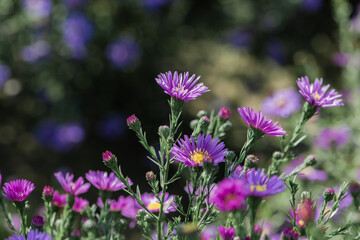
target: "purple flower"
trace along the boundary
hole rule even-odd
[[[344,146],[350,139],[351,135],[350,129],[346,126],[340,126],[336,128],[323,128],[315,141],[315,145],[320,148],[323,149],[329,149],[332,147],[340,148]]]
[[[145,8],[151,11],[153,11],[157,10],[163,6],[172,2],[174,0],[143,0],[143,5],[144,3]]]
[[[284,64],[286,61],[285,54],[286,50],[283,43],[278,40],[274,39],[272,39],[268,41],[266,45],[266,53],[273,59],[280,64]]]
[[[26,239],[23,235],[15,234],[11,237],[6,239],[7,240],[50,240],[53,238],[50,235],[45,232],[41,232],[37,229],[33,230],[31,230],[27,233],[27,237]]]
[[[309,181],[323,181],[327,180],[328,176],[326,172],[321,170],[318,170],[310,166],[308,167],[307,167],[298,173],[297,176],[302,179],[305,179]],[[290,163],[284,170],[284,171],[286,174],[290,174],[296,167],[303,163],[304,158],[300,157],[299,157],[290,162]]]
[[[282,231],[282,236],[284,239],[295,240],[299,239],[300,236],[299,233],[292,229],[293,228],[288,227],[286,228]]]
[[[215,165],[226,160],[224,158],[227,151],[223,142],[219,142],[218,138],[213,139],[209,134],[204,138],[204,134],[199,134],[198,139],[196,144],[192,135],[190,139],[186,134],[183,139],[179,139],[176,146],[175,142],[171,151],[171,157],[175,159],[176,161],[184,163],[186,165],[195,167],[196,166],[202,166],[204,161],[212,162]]]
[[[204,229],[201,234],[201,240],[211,240],[216,239],[217,234],[218,230],[219,229],[215,226],[217,225],[207,225]]]
[[[210,201],[221,211],[232,211],[240,209],[243,210],[246,208],[246,197],[249,191],[245,188],[243,180],[239,179],[225,179],[219,182],[211,194],[211,197]]]
[[[74,183],[73,181],[74,175],[72,174],[66,173],[65,179],[61,172],[58,172],[54,174],[58,181],[66,192],[71,195],[76,196],[84,193],[87,192],[90,187],[90,184],[88,183],[84,183],[84,181],[82,177],[79,177]]]
[[[3,188],[4,194],[2,195],[12,201],[19,202],[21,202],[25,200],[28,196],[35,188],[34,184],[31,182],[27,180],[23,179],[18,179],[4,184]]]
[[[44,221],[43,217],[39,216],[34,216],[32,220],[32,224],[33,226],[38,228],[43,226],[45,223],[45,219]]]
[[[302,108],[300,95],[296,92],[296,90],[292,88],[289,88],[287,89],[280,90],[274,93],[273,96],[265,98],[262,104],[262,108],[264,113],[268,115],[274,116],[282,118],[286,118],[290,116],[292,114]]]
[[[107,48],[106,50],[106,54],[108,59],[112,64],[114,66],[117,68],[121,69],[125,69],[133,65],[136,63],[140,56],[141,50],[140,51],[140,46],[134,41],[130,38],[120,38],[115,42],[111,43]]]
[[[138,119],[134,113],[133,115],[132,115],[126,119],[127,125],[130,125],[136,122],[137,120],[138,122]]]
[[[39,40],[34,43],[30,45],[24,47],[21,52],[21,56],[24,61],[30,63],[32,63],[42,59],[46,57],[50,54],[51,48],[50,50],[50,45],[44,40]]]
[[[84,7],[87,3],[87,0],[65,0],[65,5],[69,8],[80,8]]]
[[[72,53],[73,58],[77,59],[81,59],[85,58],[86,54],[87,54],[86,45],[91,39],[93,35],[94,28],[92,24],[87,17],[82,14],[78,12],[73,12],[75,13],[70,14],[63,24],[63,37],[65,42],[70,49]]]
[[[278,178],[278,176],[272,176],[268,181],[268,175],[264,173],[262,169],[254,170],[256,169],[252,169],[241,177],[245,182],[245,186],[249,191],[248,196],[259,197],[264,197],[277,194],[282,192],[285,191],[286,187],[282,179]]]
[[[85,207],[89,205],[89,202],[85,199],[79,197],[75,197],[75,199],[73,207],[72,206],[73,211],[77,212],[81,212],[83,209]]]
[[[3,64],[0,64],[0,89],[10,77],[11,76],[11,72],[8,66]]]
[[[114,139],[118,138],[125,132],[126,128],[125,122],[123,117],[119,114],[110,114],[100,121],[97,126],[99,134],[103,137],[111,139]]]
[[[170,71],[168,72],[159,74],[156,80],[159,85],[164,89],[164,92],[174,98],[187,102],[195,99],[202,94],[209,91],[207,87],[202,83],[197,83],[201,76],[196,77],[194,73],[189,79],[189,73],[187,72],[179,75],[176,71],[173,75]]]
[[[112,171],[108,177],[108,172],[98,171],[94,171],[90,170],[86,175],[86,179],[94,186],[98,189],[100,190],[107,191],[117,191],[126,188],[125,184],[120,181],[115,175]],[[129,180],[130,185],[132,185],[132,183],[130,179]]]
[[[61,207],[65,206],[66,202],[66,194],[59,194],[59,192],[57,191],[55,191],[53,196],[52,205],[57,206],[55,207],[63,208]]]
[[[231,114],[231,110],[226,107],[222,107],[219,111],[218,115],[223,119],[227,119],[229,118]]]
[[[323,0],[302,0],[301,7],[304,11],[311,12],[316,12],[321,9],[321,8],[323,4]]]
[[[263,115],[261,111],[257,112],[255,112],[253,108],[247,107],[241,107],[243,108],[238,108],[238,112],[241,116],[247,125],[252,127],[253,128],[257,129],[263,133],[263,134],[275,136],[280,136],[285,134],[286,133],[278,123],[279,122],[274,122],[270,119],[267,119],[267,117]]]
[[[159,199],[162,193],[163,192],[160,192],[158,197],[151,193],[145,193],[141,195],[141,199],[150,212],[157,212],[160,210],[161,204],[159,203]],[[175,207],[173,206],[177,206],[173,202],[174,195],[169,195],[169,193],[165,193],[165,199],[164,204],[165,206],[169,204],[171,201],[171,203],[167,209],[164,209],[164,213],[167,213],[176,211]]]
[[[236,29],[228,33],[226,37],[227,41],[233,45],[233,46],[241,48],[246,48],[250,46],[252,38],[251,34],[248,30]]]
[[[108,162],[109,161],[116,156],[113,155],[115,154],[113,154],[109,151],[104,151],[106,152],[102,153],[102,157],[104,162]]]
[[[50,15],[52,8],[52,4],[51,0],[24,0],[23,3],[23,7],[26,11],[29,16],[36,19],[43,18],[44,18]]]
[[[224,239],[225,240],[233,240],[236,234],[236,233],[235,229],[231,227],[227,228],[224,226],[219,226],[218,228],[220,237]]]
[[[52,196],[54,192],[54,188],[50,186],[45,186],[43,189],[43,195],[48,196]]]
[[[117,199],[119,200],[112,200],[110,199],[108,200],[110,204],[110,211],[115,212],[121,212],[122,215],[129,218],[134,219],[136,218],[137,214],[139,208],[137,204],[133,198],[129,196],[125,197],[123,196],[121,196]],[[99,199],[98,197],[97,204],[101,209],[103,207],[103,203],[100,197]]]
[[[310,103],[311,105],[319,107],[330,107],[341,106],[343,105],[341,97],[342,95],[337,93],[334,89],[332,89],[328,92],[326,93],[330,86],[329,84],[324,86],[321,86],[323,82],[323,79],[315,79],[315,82],[311,84],[309,83],[309,79],[307,76],[303,77],[302,77],[297,80],[298,87],[300,88],[299,93],[304,97],[306,101]]]
[[[351,57],[347,54],[341,52],[337,52],[333,54],[332,59],[333,63],[338,66],[343,67],[345,67],[348,63]]]
[[[358,3],[357,8],[350,21],[350,27],[352,31],[352,32],[356,33],[360,33],[360,3],[359,5]]]

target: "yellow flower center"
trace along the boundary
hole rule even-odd
[[[147,208],[150,210],[159,210],[161,206],[161,204],[157,202],[152,203],[148,204]]]
[[[303,227],[305,224],[305,222],[304,221],[300,219],[298,222],[299,227]]]
[[[317,93],[319,92],[315,92],[315,97],[314,98],[318,101],[321,97],[322,96]]]
[[[286,102],[285,100],[281,100],[277,102],[277,106],[280,107],[281,107],[285,106]]]
[[[266,185],[251,185],[250,188],[251,192],[254,192],[255,189],[257,192],[262,192],[267,190],[267,189]]]
[[[204,158],[208,158],[209,156],[209,155],[206,151],[202,150],[196,149],[196,151],[195,151],[191,154],[191,158],[194,162],[197,165],[201,164],[203,162]]]

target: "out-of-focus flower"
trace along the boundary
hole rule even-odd
[[[125,132],[126,128],[125,122],[123,117],[119,114],[110,114],[100,121],[97,126],[98,131],[101,136],[105,138],[114,139],[118,138]]]
[[[43,190],[43,194],[46,196],[52,196],[54,192],[54,188],[50,186],[45,186]]]
[[[305,11],[308,12],[316,12],[321,9],[321,8],[323,4],[323,0],[302,0],[301,4],[301,8]]]
[[[76,229],[71,232],[71,236],[81,237],[81,231],[77,229]]]
[[[29,17],[36,19],[44,18],[50,15],[52,8],[52,1],[50,0],[23,0],[23,7]]]
[[[50,46],[47,41],[43,40],[38,40],[32,44],[24,47],[21,52],[21,56],[24,61],[27,62],[32,63],[42,59],[46,57],[50,54],[51,50]]]
[[[7,80],[11,77],[11,73],[10,69],[7,65],[1,64],[0,65],[0,88],[4,85]]]
[[[90,187],[90,184],[88,183],[84,183],[84,181],[82,177],[80,177],[74,182],[73,183],[74,176],[73,174],[67,173],[66,172],[65,179],[61,172],[58,172],[54,174],[56,178],[66,192],[71,195],[76,196],[84,193],[87,192]]]
[[[174,1],[172,0],[143,0],[144,7],[149,10],[152,11],[153,11],[157,10],[163,6],[170,4],[170,3]]]
[[[226,228],[225,226],[219,226],[218,228],[220,237],[225,240],[233,240],[236,234],[236,232],[234,228],[230,227]]]
[[[286,187],[282,179],[278,178],[278,176],[272,176],[268,181],[268,175],[264,173],[262,169],[254,170],[256,169],[251,169],[250,171],[240,177],[242,179],[245,181],[245,185],[246,187],[249,191],[247,195],[249,196],[258,197],[264,197],[277,194],[282,192],[285,191]]]
[[[59,192],[57,191],[55,191],[53,197],[52,204],[57,207],[62,208],[64,205],[65,207],[66,201],[66,194],[59,194]]]
[[[229,43],[236,47],[243,48],[247,48],[250,46],[252,38],[251,33],[247,30],[240,29],[236,29],[231,31],[227,34],[226,39]]]
[[[327,180],[328,176],[326,172],[321,170],[318,170],[310,166],[304,169],[297,174],[298,177],[310,181],[323,181]],[[301,157],[299,157],[290,162],[290,163],[284,170],[284,171],[286,174],[290,174],[296,167],[302,164],[304,159]]]
[[[86,175],[86,179],[95,187],[100,190],[107,191],[117,191],[121,189],[126,188],[125,184],[120,181],[115,175],[112,171],[109,176],[107,172],[99,171],[94,171],[90,170]],[[129,180],[130,185],[132,185],[132,183],[130,179]]]
[[[334,64],[338,66],[343,67],[347,65],[350,59],[350,56],[347,54],[341,52],[337,52],[333,54],[332,59]]]
[[[265,98],[262,104],[262,108],[264,113],[271,116],[274,116],[282,118],[286,118],[290,116],[292,114],[300,109],[301,109],[301,98],[300,96],[295,89],[291,88],[286,89],[280,90],[274,93],[273,96]]]
[[[121,212],[122,215],[129,218],[134,219],[136,218],[138,209],[139,209],[133,198],[129,196],[125,197],[123,196],[121,196],[117,199],[119,200],[112,200],[111,203],[110,207],[110,211],[117,212]]]
[[[159,212],[161,205],[159,202],[158,198],[153,194],[151,193],[145,193],[141,195],[141,199],[150,212]],[[168,205],[170,201],[171,203],[167,209],[164,209],[164,213],[167,213],[176,211],[177,210],[173,207],[176,206],[175,203],[171,202],[173,201],[174,196],[173,195],[169,195],[169,193],[165,193],[165,196],[164,205]],[[159,198],[161,196],[162,192],[160,192],[159,194]]]
[[[79,197],[75,197],[75,200],[72,208],[73,210],[73,211],[77,212],[81,212],[83,209],[84,208],[89,205],[89,202],[85,199]]]
[[[197,83],[201,76],[196,77],[194,73],[190,78],[188,72],[179,74],[175,71],[173,75],[170,70],[169,72],[159,74],[157,78],[155,79],[160,86],[164,89],[164,92],[174,98],[187,102],[195,99],[204,93],[209,91],[207,87],[202,83]]]
[[[67,19],[63,23],[63,38],[65,42],[71,51],[73,58],[78,59],[82,59],[86,57],[87,53],[86,45],[91,39],[93,35],[94,29],[92,24],[86,16],[78,12],[74,12],[69,15]]]
[[[114,67],[121,69],[125,69],[135,64],[138,60],[140,56],[141,52],[140,46],[134,41],[130,38],[121,38],[116,41],[112,43],[108,46],[106,50],[106,54],[108,59]]]
[[[315,210],[315,205],[313,201],[310,196],[309,198],[305,197],[306,198],[303,198],[298,206],[297,206],[295,214],[296,214],[297,224],[298,222],[299,227],[304,227],[305,225],[306,224],[313,221],[314,220]]]
[[[329,149],[332,147],[340,148],[344,146],[350,139],[351,135],[350,129],[346,126],[338,126],[340,127],[332,128],[323,128],[315,141],[315,146],[316,146],[322,149]]]
[[[291,228],[288,227],[283,230],[281,236],[283,237],[280,239],[291,240],[295,240],[299,239],[300,235],[300,234]]]
[[[23,202],[35,188],[34,184],[31,182],[27,180],[23,179],[17,179],[19,180],[14,180],[4,184],[3,188],[4,194],[2,195],[12,201],[17,202]]]
[[[231,110],[226,107],[222,107],[219,111],[218,115],[222,118],[224,119],[228,119],[229,118],[231,114]]]
[[[32,224],[33,226],[38,228],[42,227],[45,223],[45,221],[43,217],[39,216],[34,216],[32,220]]]
[[[218,227],[215,225],[207,225],[204,229],[201,234],[201,240],[212,240],[216,239],[216,238],[218,231]]]
[[[267,119],[267,117],[263,115],[261,111],[257,112],[252,108],[248,107],[241,107],[243,108],[238,108],[238,112],[248,126],[256,129],[267,135],[278,136],[284,135],[286,133],[278,123],[279,122],[274,122],[270,119]]]
[[[350,21],[350,29],[355,33],[360,33],[360,4],[358,4],[357,8],[355,13]]]
[[[305,77],[302,77],[297,80],[297,84],[300,90],[299,91],[300,93],[305,99],[308,102],[312,105],[318,107],[332,107],[341,106],[343,105],[341,97],[342,95],[337,93],[334,89],[331,89],[328,93],[327,90],[328,90],[330,86],[329,84],[322,87],[323,79],[320,79],[316,78],[314,83],[309,84],[309,79],[306,75]]]
[[[192,135],[190,139],[186,134],[183,139],[178,140],[177,146],[175,142],[171,151],[171,155],[176,161],[184,163],[186,165],[195,167],[196,166],[202,166],[204,161],[212,162],[215,165],[226,160],[224,158],[227,151],[223,142],[219,142],[219,138],[212,139],[211,135],[204,136],[204,134],[199,134],[197,144]]]
[[[210,201],[221,211],[232,211],[240,209],[244,210],[246,207],[246,197],[248,193],[247,187],[245,189],[244,182],[240,179],[225,179],[220,182],[216,186],[211,195]]]
[[[88,0],[64,0],[65,4],[67,7],[72,9],[77,8],[81,8],[85,6],[87,4]]]
[[[37,229],[33,230],[30,230],[27,234],[27,238],[26,238],[22,235],[18,234],[14,234],[12,237],[5,239],[8,240],[50,240],[53,238],[49,234],[45,232],[41,232]]]
[[[266,53],[273,59],[280,64],[284,64],[286,62],[285,53],[285,48],[283,43],[278,40],[272,39],[266,43]]]

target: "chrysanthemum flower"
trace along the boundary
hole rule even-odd
[[[340,127],[332,128],[326,128],[322,129],[314,143],[318,147],[326,150],[331,148],[332,147],[342,148],[350,139],[351,135],[351,133],[350,129],[346,126],[338,126]]]
[[[135,201],[132,197],[128,196],[127,197],[121,196],[120,196],[116,202],[116,200],[112,201],[110,207],[110,211],[119,212],[121,212],[122,215],[126,217],[134,219],[137,215],[138,209],[136,206]]]
[[[258,130],[264,134],[269,135],[276,136],[280,136],[285,134],[286,133],[278,123],[279,122],[274,122],[270,119],[267,119],[267,117],[263,115],[261,111],[257,112],[252,108],[248,107],[241,107],[243,108],[238,108],[238,112],[241,116],[247,125],[253,128]]]
[[[233,211],[239,209],[245,210],[246,206],[246,197],[249,191],[245,188],[243,180],[239,179],[225,179],[218,183],[214,190],[212,191],[210,201],[221,211]]]
[[[159,85],[164,89],[164,92],[174,98],[188,102],[189,100],[193,100],[197,97],[204,93],[209,91],[207,87],[202,83],[197,83],[200,78],[199,75],[196,79],[194,74],[190,78],[188,72],[179,75],[176,71],[173,75],[170,71],[168,72],[159,74],[156,80]]]
[[[75,197],[75,199],[73,207],[72,206],[73,211],[77,212],[81,212],[83,209],[85,207],[89,205],[89,202],[85,199],[79,197]]]
[[[277,194],[283,192],[286,188],[284,183],[282,179],[278,178],[278,176],[272,176],[268,181],[268,175],[264,173],[262,169],[254,170],[256,169],[252,169],[241,177],[245,180],[245,185],[249,191],[248,196],[259,197],[264,197]]]
[[[31,230],[27,233],[27,237],[26,239],[23,235],[15,234],[11,237],[6,239],[7,240],[50,240],[53,238],[49,234],[45,232],[41,232],[37,229],[33,230]]]
[[[79,177],[74,183],[73,181],[74,175],[72,174],[66,173],[65,179],[61,172],[58,172],[54,174],[58,181],[66,192],[71,195],[76,196],[84,193],[87,192],[90,187],[90,184],[88,183],[84,183],[84,181],[82,177]]]
[[[295,112],[301,109],[301,98],[300,96],[295,89],[291,88],[286,89],[280,90],[276,92],[270,97],[266,97],[263,102],[262,105],[262,109],[265,114],[282,118],[286,118],[288,117]]]
[[[143,202],[150,212],[159,212],[160,210],[161,204],[160,204],[158,199],[154,194],[150,193],[143,193],[141,197],[142,202]],[[176,206],[175,203],[171,202],[173,201],[174,196],[173,195],[169,195],[169,193],[165,193],[165,196],[164,205],[168,205],[170,201],[171,203],[167,209],[164,209],[164,213],[167,213],[176,211],[175,207],[173,206]],[[159,199],[162,194],[160,191],[159,195]]]
[[[219,138],[212,139],[211,135],[204,136],[204,134],[199,134],[197,144],[192,135],[190,139],[186,134],[183,139],[178,140],[177,145],[175,143],[171,152],[171,156],[177,161],[189,166],[202,166],[204,161],[212,162],[215,165],[226,160],[224,158],[227,151],[223,142],[219,142]]]
[[[108,172],[98,171],[94,171],[90,170],[86,175],[86,179],[94,186],[98,189],[100,190],[107,191],[117,191],[123,188],[126,188],[125,184],[120,181],[115,175],[112,171],[108,177]],[[129,179],[130,185],[132,185],[131,179],[130,181]]]
[[[18,179],[4,184],[3,189],[4,193],[2,194],[7,198],[12,201],[19,202],[23,202],[28,196],[35,188],[34,184],[31,182],[27,180],[23,179]]]
[[[57,191],[55,191],[53,197],[52,204],[57,207],[62,208],[64,205],[65,207],[66,201],[66,194],[59,194],[59,192]]]
[[[302,77],[297,80],[297,84],[300,89],[299,91],[300,93],[305,99],[308,102],[312,105],[318,107],[332,107],[341,106],[343,105],[341,97],[342,95],[337,93],[336,90],[332,89],[328,92],[326,91],[328,90],[330,86],[329,84],[322,87],[323,79],[315,79],[315,82],[310,84],[309,79],[306,75],[305,77]]]
[[[234,228],[230,227],[226,228],[225,226],[219,226],[218,228],[220,237],[225,240],[233,240],[235,238],[236,232]]]

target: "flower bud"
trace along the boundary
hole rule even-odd
[[[356,181],[355,183],[354,181],[350,183],[349,186],[349,190],[352,195],[356,195],[355,196],[360,194],[360,186]]]
[[[102,155],[103,160],[104,164],[110,168],[110,169],[114,169],[117,168],[117,160],[116,156],[109,151],[105,151]]]
[[[207,112],[203,110],[201,110],[197,113],[197,117],[200,118],[201,118],[207,115]]]
[[[312,200],[309,192],[303,192],[301,195],[302,200],[301,201],[297,208],[296,213],[297,216],[300,220],[299,219],[300,226],[301,225],[305,225],[303,224],[313,221],[314,219],[315,212],[314,203]],[[300,222],[300,221],[304,221],[302,222]]]
[[[317,162],[315,155],[311,155],[307,156],[304,162],[305,162],[306,166],[314,166]]]
[[[326,188],[323,194],[323,195],[325,202],[329,202],[332,201],[335,195],[335,192],[333,188]]]
[[[40,228],[44,226],[43,225],[45,224],[44,218],[43,220],[43,217],[39,216],[34,216],[32,220],[32,226],[36,228]]]
[[[219,130],[220,132],[224,132],[230,130],[231,126],[232,128],[232,123],[230,121],[226,121],[225,123],[220,126]]]
[[[228,119],[230,117],[231,113],[230,109],[226,108],[227,107],[223,107],[219,110],[219,114],[218,112],[219,116],[223,119]]]
[[[245,160],[245,168],[248,169],[256,167],[257,162],[258,164],[259,159],[254,155],[248,155]]]
[[[299,239],[300,235],[300,234],[291,228],[285,228],[282,232],[281,236],[281,240],[295,240]]]
[[[43,190],[43,199],[48,202],[51,202],[53,198],[54,190],[54,188],[50,186],[45,186]]]
[[[134,114],[129,117],[128,117],[126,121],[127,121],[127,124],[130,129],[136,132],[140,130],[141,126],[141,124],[138,118],[137,118]]]
[[[273,159],[276,160],[280,160],[282,155],[281,152],[277,151],[275,151],[272,156]]]
[[[163,125],[159,127],[158,132],[158,133],[160,137],[165,137],[163,138],[167,139],[170,133],[170,129],[169,126],[165,125]]]
[[[156,176],[153,171],[149,171],[147,172],[146,173],[146,178],[148,181],[156,179]]]
[[[190,127],[193,131],[195,129],[199,121],[200,120],[195,119],[191,121],[190,123]]]
[[[202,116],[198,123],[198,127],[200,131],[206,131],[210,123],[210,119],[208,117],[204,116],[203,118]]]
[[[227,151],[226,155],[225,156],[225,157],[228,161],[233,162],[234,158],[235,160],[236,155],[234,151]]]

